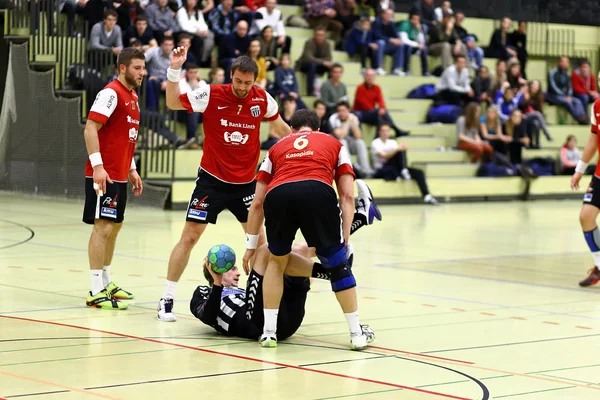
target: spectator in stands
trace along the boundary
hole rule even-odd
[[[199,0],[198,7],[202,13],[205,21],[208,21],[208,18],[210,13],[215,7],[214,0]]]
[[[560,168],[560,175],[573,175],[578,162],[581,160],[581,152],[577,146],[577,139],[575,135],[569,135],[566,139],[565,143],[561,149],[559,154]],[[594,165],[589,165],[586,170],[584,174],[593,174],[595,170],[596,166]]]
[[[493,101],[493,96],[490,96],[492,82],[490,76],[488,68],[486,66],[482,66],[472,82],[471,86],[474,92],[475,100],[476,101],[481,103],[482,102],[489,104]]]
[[[433,0],[416,0],[416,1],[410,13],[416,13],[420,15],[422,24],[423,24],[428,28],[427,30],[431,31],[436,24],[438,23],[435,14],[435,8],[433,4]],[[426,35],[429,32],[425,32]]]
[[[278,47],[276,39],[273,35],[273,28],[267,25],[261,31],[259,40],[261,47],[261,51],[260,55],[266,59],[269,63],[268,71],[273,70],[279,65],[279,59],[277,55]]]
[[[510,38],[510,42],[511,46],[515,49],[517,53],[517,57],[521,65],[522,75],[524,79],[527,79],[526,69],[526,65],[528,60],[528,53],[526,48],[527,40],[527,23],[524,21],[519,21],[517,30],[512,32]]]
[[[238,20],[238,13],[233,10],[233,0],[222,0],[218,7],[211,11],[209,15],[210,26],[215,36],[215,42],[218,46],[222,46],[222,40],[233,32]]]
[[[127,30],[125,34],[125,44],[130,47],[132,42],[137,39],[141,42],[143,51],[145,52],[153,47],[158,47],[158,43],[155,38],[151,28],[148,25],[147,18],[143,15],[138,15],[135,20],[134,26],[130,26]]]
[[[481,115],[479,130],[482,139],[488,142],[492,147],[496,151],[505,147],[505,144],[511,142],[511,138],[503,134],[502,126],[502,122],[499,117],[498,109],[494,106],[489,106],[485,115]]]
[[[200,148],[196,140],[196,135],[199,124],[202,122],[202,113],[188,113],[184,110],[179,110],[177,113],[177,118],[179,122],[184,122],[186,125],[186,142],[184,146],[189,149],[196,149]],[[182,77],[179,82],[180,93],[183,94],[193,91],[201,86],[207,84],[200,76],[198,66],[194,64],[188,64],[186,69],[185,76]]]
[[[270,92],[274,98],[278,98],[282,99],[286,97],[291,97],[295,99],[299,110],[306,107],[299,95],[299,89],[294,69],[291,66],[290,54],[286,53],[281,55],[280,65],[275,70],[275,80],[271,88]]]
[[[175,13],[167,6],[169,0],[155,0],[155,2],[150,4],[146,7],[146,17],[147,15],[149,25],[153,31],[155,37],[161,44],[164,36],[173,37],[175,33],[179,32],[180,28],[175,17]]]
[[[544,98],[543,92],[541,90],[541,83],[537,79],[529,83],[521,101],[520,108],[525,118],[527,126],[527,133],[530,140],[530,146],[533,148],[540,148],[539,136],[539,132],[541,129],[549,142],[553,140],[549,133],[543,112]]]
[[[357,53],[360,55],[361,65],[363,71],[367,68],[366,59],[371,57],[371,67],[380,71],[381,74],[385,74],[385,72],[378,63],[377,51],[380,46],[385,46],[385,42],[383,40],[375,41],[371,27],[371,20],[367,17],[362,17],[359,24],[355,24],[345,40],[345,49],[351,58]]]
[[[355,15],[359,17],[360,19],[364,18],[368,18],[372,22],[378,14],[377,15],[375,9],[372,5],[372,0],[358,0],[355,5]]]
[[[579,98],[573,97],[573,88],[571,84],[571,80],[568,74],[569,60],[567,57],[561,57],[557,67],[551,70],[548,74],[548,87],[547,100],[551,103],[564,107],[573,117],[577,121],[583,125],[588,124],[587,111]]]
[[[402,130],[395,125],[387,109],[380,86],[375,84],[375,79],[376,75],[374,69],[367,69],[364,73],[364,82],[357,87],[356,91],[353,111],[358,117],[361,123],[378,126],[383,122],[387,122],[394,130],[397,137],[409,135],[409,132]]]
[[[236,25],[235,31],[222,38],[219,47],[219,66],[225,70],[225,83],[230,83],[230,72],[233,61],[238,57],[247,53],[250,43],[248,35],[248,23],[244,20],[240,20]],[[223,0],[227,2],[231,0]]]
[[[454,25],[450,14],[445,14],[441,22],[436,25],[430,32],[429,50],[429,54],[433,56],[441,56],[442,60],[442,68],[447,69],[452,63],[453,55],[466,55],[466,49],[454,29]]]
[[[571,80],[573,89],[573,95],[581,101],[584,107],[598,99],[599,95],[596,80],[593,74],[591,72],[589,60],[584,60],[577,69],[574,69],[571,76]]]
[[[327,115],[331,115],[336,109],[339,102],[349,102],[346,85],[342,82],[343,66],[337,63],[330,68],[330,79],[323,83],[321,88],[320,97],[327,107]]]
[[[436,94],[439,100],[443,103],[457,105],[462,107],[468,102],[474,99],[475,93],[470,85],[469,72],[465,56],[459,55],[456,59],[455,63],[444,70],[440,79],[436,85]]]
[[[104,13],[104,20],[94,25],[91,32],[88,46],[88,50],[110,50],[115,57],[119,54],[123,47],[121,28],[116,24],[117,18],[116,10],[110,9]]]
[[[355,0],[335,0],[334,2],[337,15],[337,20],[343,25],[342,32],[342,37],[345,37],[347,32],[351,29],[354,23],[359,20],[360,17],[354,14]]]
[[[317,98],[313,104],[313,109],[316,114],[320,120],[320,127],[319,131],[325,133],[330,133],[329,125],[327,115],[327,107],[323,101]]]
[[[165,36],[162,41],[160,47],[151,48],[145,53],[146,63],[146,68],[148,72],[146,103],[147,107],[151,110],[158,110],[159,100],[160,94],[166,92],[167,78],[167,70],[170,66],[171,53],[174,48],[174,41],[173,37]]]
[[[506,71],[507,67],[506,61],[499,59],[496,63],[496,67],[494,76],[492,82],[492,87],[491,94],[493,98],[499,89],[500,90],[502,86],[507,79]]]
[[[265,26],[270,26],[277,43],[277,46],[281,48],[282,53],[289,53],[291,46],[291,38],[286,34],[281,11],[277,9],[277,0],[266,0],[265,6],[258,8],[250,34],[255,35],[264,30]]]
[[[133,39],[135,40],[132,40],[129,46],[138,50],[143,51],[144,51],[143,48],[142,42],[138,39]],[[118,70],[115,75],[115,80],[117,76],[118,78]]]
[[[508,120],[510,115],[513,110],[519,108],[520,103],[523,98],[524,93],[525,89],[520,90],[516,93],[510,89],[510,85],[509,82],[505,82],[500,90],[496,94],[494,102],[499,111],[500,117],[503,124]]]
[[[518,109],[514,109],[511,113],[509,118],[504,127],[505,134],[512,139],[511,142],[507,143],[508,151],[510,162],[522,167],[527,167],[522,157],[522,151],[523,147],[528,147],[530,143],[530,140],[525,131],[525,126],[522,122],[522,112]],[[530,169],[529,175],[533,175]]]
[[[390,55],[393,57],[392,68],[392,75],[403,76],[407,75],[401,69],[404,63],[404,46],[400,38],[396,25],[393,21],[394,13],[392,9],[388,9],[383,12],[380,15],[375,21],[372,28],[374,40],[379,42],[382,41],[386,44],[383,46],[378,46],[377,53],[377,65],[381,66],[376,70],[380,74],[385,73],[382,68],[384,61],[384,55]]]
[[[292,117],[297,109],[297,105],[295,99],[291,97],[285,97],[281,102],[281,106],[282,112],[280,114],[284,122],[285,122],[289,125]],[[273,145],[279,141],[279,136],[271,126],[269,129],[269,137],[265,141],[261,143],[261,150],[269,150]]]
[[[521,68],[519,61],[515,58],[508,61],[507,81],[509,84],[509,88],[515,92],[519,90],[524,86],[527,85],[527,81],[522,77]]]
[[[238,20],[245,20],[250,27],[252,25],[257,8],[255,5],[253,0],[234,0],[233,5],[233,9],[238,15]]]
[[[508,31],[512,24],[511,18],[505,17],[501,21],[501,26],[493,32],[487,51],[488,51],[488,57],[496,58],[500,59],[507,60],[513,57],[517,57],[517,51],[512,47],[510,35]]]
[[[457,148],[471,154],[471,162],[476,163],[483,155],[487,162],[487,160],[493,155],[493,149],[491,145],[481,140],[479,132],[480,108],[478,104],[474,102],[467,103],[465,110],[464,115],[459,117],[456,123],[457,141]]]
[[[306,0],[304,8],[304,17],[311,28],[321,27],[321,26],[333,33],[333,40],[337,43],[339,43],[341,39],[341,34],[343,27],[342,23],[336,20],[337,13],[333,6],[334,2],[330,0]]]
[[[255,81],[254,85],[262,89],[266,89],[267,85],[267,72],[270,62],[265,60],[265,58],[260,55],[261,49],[261,45],[259,40],[255,39],[250,42],[247,55],[255,61],[258,66],[258,74]]]
[[[477,73],[483,65],[484,52],[482,48],[477,46],[476,38],[472,35],[465,36],[464,42],[466,46],[469,66]]]
[[[177,12],[176,17],[181,30],[186,32],[192,36],[191,47],[191,52],[195,55],[196,60],[204,66],[210,66],[211,55],[214,45],[215,36],[209,29],[203,14],[199,9],[197,0],[183,0],[183,6]]]
[[[400,39],[404,46],[404,61],[403,68],[405,73],[409,74],[410,69],[409,68],[411,56],[413,54],[419,54],[421,61],[422,76],[430,76],[428,69],[427,51],[426,36],[421,25],[419,13],[411,13],[408,20],[403,21],[399,26],[399,31]]]
[[[179,39],[177,45],[179,47],[183,47],[187,50],[186,55],[186,60],[183,65],[183,69],[186,69],[188,64],[192,64],[199,65],[199,61],[191,51],[189,51],[190,47],[191,49],[192,37],[188,32],[184,32],[179,35]]]
[[[439,7],[435,8],[434,12],[437,21],[440,22],[442,21],[444,14],[446,14],[453,15],[454,13],[451,7],[451,2],[446,0],[444,0]]]
[[[225,80],[225,74],[223,69],[219,67],[215,67],[210,70],[209,75],[209,82],[207,83],[214,84],[223,84]]]
[[[460,39],[464,42],[465,42],[465,38],[470,35],[474,37],[477,41],[479,39],[473,34],[469,34],[469,32],[464,28],[463,24],[465,16],[463,12],[461,11],[457,11],[454,15],[454,29]]]
[[[376,15],[381,15],[381,13],[389,9],[393,12],[395,12],[396,6],[395,7],[395,2],[392,0],[373,0],[373,6],[375,10]]]
[[[136,22],[138,17],[143,15],[144,12],[138,0],[124,0],[120,3],[113,3],[116,8],[116,11],[118,15],[117,20],[117,24],[121,29],[122,32],[127,32],[130,27],[134,26],[135,22]],[[124,42],[129,43],[129,40]]]
[[[350,112],[350,106],[347,101],[340,101],[336,108],[337,112],[333,113],[329,118],[329,125],[331,132],[348,150],[352,154],[356,154],[358,163],[354,168],[360,178],[371,178],[374,174],[370,166],[368,150],[366,145],[362,138],[362,133],[360,129],[360,122],[357,116]]]
[[[305,41],[303,52],[296,64],[296,69],[306,73],[306,91],[309,96],[315,95],[315,79],[317,75],[321,75],[329,71],[332,65],[332,50],[330,44],[326,39],[326,31],[324,27],[319,26],[315,28],[313,38]]]
[[[408,148],[406,143],[399,143],[395,140],[391,138],[391,127],[386,123],[382,123],[378,129],[378,138],[374,139],[371,144],[371,151],[376,178],[382,178],[387,181],[394,180],[399,181],[404,180],[409,181],[414,179],[418,185],[425,203],[432,205],[439,205],[438,201],[430,194],[427,186],[425,174],[419,169],[408,167],[406,152]]]

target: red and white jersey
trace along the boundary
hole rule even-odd
[[[129,90],[116,78],[98,93],[89,113],[88,119],[103,124],[98,133],[100,149],[104,168],[112,180],[116,182],[127,182],[129,172],[138,134],[140,115],[138,96],[134,90]],[[93,169],[88,158],[86,165],[86,177],[93,177]]]
[[[348,173],[355,177],[348,151],[335,137],[320,132],[300,131],[284,138],[278,142],[270,149],[262,163],[256,179],[268,183],[267,192],[275,187],[285,183],[309,180],[316,180],[331,186],[334,179],[344,174]]]
[[[600,155],[600,98],[593,103],[591,107],[590,111],[591,133],[596,134],[596,138],[598,145],[598,151]],[[600,177],[600,161],[596,166],[595,175]]]
[[[275,120],[279,117],[278,106],[275,100],[263,89],[253,87],[244,99],[234,96],[231,84],[221,85],[211,84],[202,86],[193,91],[180,96],[180,101],[189,113],[194,112],[202,112],[205,137],[204,142],[204,151],[200,165],[203,170],[220,180],[227,183],[240,184],[252,182],[260,155],[260,124],[262,120],[271,121]]]

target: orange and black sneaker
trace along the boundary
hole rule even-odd
[[[588,272],[588,277],[580,282],[578,284],[582,287],[586,287],[594,285],[600,281],[600,271],[597,266],[593,266],[595,267],[591,269]]]

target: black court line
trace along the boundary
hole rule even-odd
[[[303,364],[299,364],[299,366],[304,367],[314,366],[325,365],[337,364],[358,361],[364,361],[376,359],[388,358],[392,358],[395,356],[391,355],[379,355],[379,356],[363,358],[352,359],[333,361],[323,362],[313,363]]]
[[[14,395],[5,396],[3,397],[7,399],[10,398],[16,398],[33,396],[48,395],[54,394],[67,393],[72,392],[69,390],[61,390],[57,391],[41,392],[24,394]]]
[[[17,246],[25,243],[33,239],[35,235],[35,234],[34,230],[27,226],[13,221],[2,219],[0,217],[0,221],[11,224],[23,228],[28,231],[30,232],[30,236],[26,239],[22,241],[5,246],[1,247],[0,246],[0,250],[1,250]]]
[[[509,346],[525,344],[530,344],[546,342],[576,339],[594,337],[600,336],[600,334],[592,334],[588,335],[585,335],[569,337],[556,338],[535,340],[533,341],[515,342],[502,344],[488,345],[461,348],[449,349],[421,352],[424,354],[428,354],[448,352],[455,351],[470,350],[488,348]]]

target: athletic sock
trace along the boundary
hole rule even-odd
[[[264,308],[264,322],[263,333],[268,333],[272,334],[276,333],[277,329],[277,325],[278,309],[268,309]]]
[[[104,287],[107,287],[111,282],[110,274],[111,268],[111,266],[109,265],[103,267],[102,278]]]
[[[595,266],[600,266],[600,246],[599,248],[600,240],[600,231],[597,226],[593,231],[584,232],[584,236],[593,257]]]
[[[362,329],[359,320],[358,315],[358,311],[354,311],[356,312],[347,313],[343,313],[346,318],[350,331],[351,335],[361,335],[362,333]]]
[[[102,271],[100,270],[90,270],[91,286],[91,292],[92,296],[94,296],[101,292],[104,289],[102,277]]]
[[[169,299],[174,299],[175,295],[175,291],[177,283],[172,281],[167,280],[165,285],[165,289],[162,298],[164,299],[171,298]]]

